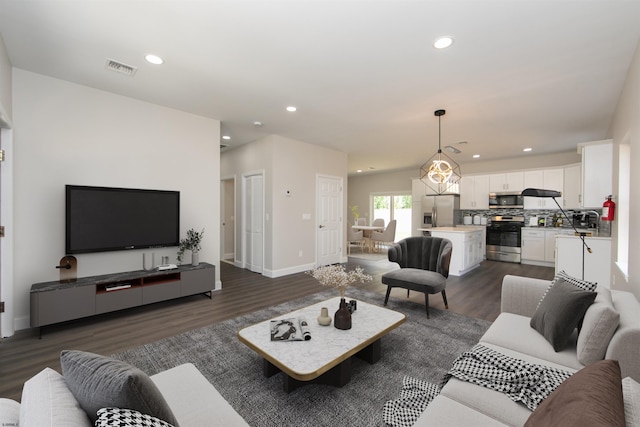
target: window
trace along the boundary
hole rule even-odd
[[[380,194],[371,196],[372,205],[373,219],[380,218],[385,219],[385,226],[392,220],[396,219],[396,229],[395,242],[411,236],[412,212],[411,208],[412,202],[412,196],[409,194]]]

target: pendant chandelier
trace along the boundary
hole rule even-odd
[[[438,194],[440,194],[452,191],[461,178],[461,173],[459,165],[452,159],[442,152],[441,145],[441,117],[447,112],[444,110],[436,110],[433,114],[438,117],[439,134],[438,137],[438,151],[421,166],[420,171],[420,177],[421,181]]]

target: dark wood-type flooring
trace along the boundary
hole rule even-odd
[[[62,349],[77,349],[107,355],[115,353],[192,329],[204,326],[312,294],[324,289],[309,275],[301,273],[273,279],[235,267],[223,261],[220,274],[223,284],[223,290],[214,292],[212,299],[201,295],[188,297],[69,322],[44,328],[42,339],[38,339],[38,329],[20,330],[14,336],[0,340],[0,396],[19,400],[23,383],[48,365],[60,372],[59,355]],[[465,315],[493,321],[499,315],[501,282],[504,275],[509,274],[551,279],[554,272],[552,268],[488,261],[484,261],[479,268],[461,277],[450,276],[447,283],[447,294],[450,310]],[[349,257],[348,269],[360,264],[368,274],[374,275],[374,280],[358,287],[380,293],[381,305],[387,287],[380,282],[380,275],[396,265],[383,261],[367,261]],[[430,299],[430,307],[444,309],[440,295],[432,295]],[[391,298],[406,298],[406,291],[399,289],[392,291]],[[410,299],[424,304],[424,295],[413,291]]]

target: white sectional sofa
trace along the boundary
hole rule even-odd
[[[504,276],[502,290],[501,313],[480,340],[481,344],[507,355],[531,363],[545,365],[575,372],[601,358],[618,360],[620,366],[625,409],[627,426],[640,426],[640,363],[640,304],[632,293],[598,288],[598,295],[594,303],[587,309],[580,334],[574,331],[568,347],[557,353],[543,336],[530,326],[530,321],[536,310],[539,302],[549,286],[550,281],[514,276]],[[419,426],[524,426],[532,412],[523,405],[510,400],[505,394],[453,378],[452,377],[414,425]],[[596,330],[604,323],[603,316],[609,315],[619,313],[619,324],[610,332],[614,333],[610,338],[604,338],[610,333]],[[594,348],[602,345],[600,358]],[[609,291],[611,298],[607,298]]]
[[[89,427],[93,424],[70,390],[63,376],[52,368],[46,368],[25,383],[22,395],[21,403],[8,399],[0,399],[0,426],[38,427]],[[216,426],[225,427],[249,426],[242,418],[198,370],[193,364],[188,363],[164,371],[150,377],[173,413],[178,425],[182,427]]]

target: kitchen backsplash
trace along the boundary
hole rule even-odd
[[[547,223],[549,224],[550,219],[553,218],[554,214],[561,214],[561,211],[557,210],[541,210],[507,209],[493,209],[489,210],[461,210],[461,217],[479,215],[487,218],[487,223],[490,224],[491,217],[496,216],[524,216],[525,226],[528,226],[529,222],[529,218],[539,216],[537,217],[546,216],[548,219]],[[608,221],[599,221],[599,236],[610,236],[611,230],[611,223]],[[574,213],[579,213],[584,210],[565,210],[567,216],[571,219]],[[571,227],[571,222],[567,220],[567,218],[563,216],[563,227]],[[593,209],[601,216],[602,213],[602,209]]]

